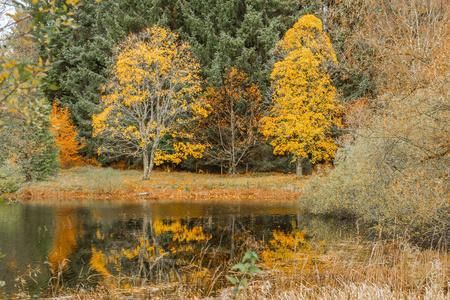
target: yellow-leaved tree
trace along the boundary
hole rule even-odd
[[[341,124],[340,115],[340,106],[336,99],[336,91],[329,76],[326,71],[326,63],[336,63],[336,56],[328,36],[323,30],[322,21],[313,15],[305,15],[299,19],[278,44],[276,50],[281,56],[281,60],[275,63],[271,75],[273,91],[273,106],[270,111],[270,115],[262,119],[261,131],[264,136],[270,140],[274,154],[281,155],[291,154],[297,164],[297,175],[301,176],[303,160],[307,159],[314,163],[332,160],[337,147],[332,137],[332,128]]]
[[[153,166],[168,161],[178,163],[189,155],[196,157],[200,157],[204,149],[203,145],[189,143],[190,137],[186,129],[193,119],[205,116],[206,112],[200,102],[200,97],[195,97],[201,92],[201,85],[199,73],[200,67],[193,55],[188,43],[180,41],[177,34],[158,26],[154,26],[136,34],[132,34],[120,45],[113,71],[113,78],[105,87],[105,93],[102,99],[103,111],[93,117],[94,136],[99,137],[102,144],[98,152],[114,157],[120,157],[129,156],[142,158],[144,170],[144,179],[148,179]]]

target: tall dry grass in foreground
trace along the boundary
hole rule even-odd
[[[303,184],[303,180],[298,180],[294,175],[269,173],[260,173],[229,176],[230,175],[199,174],[183,172],[170,172],[154,171],[150,179],[143,182],[141,172],[136,170],[117,170],[108,168],[82,167],[61,171],[59,175],[51,180],[40,182],[35,182],[23,187],[15,196],[19,200],[39,201],[92,200],[122,200],[126,201],[143,200],[190,200],[247,201],[251,200],[294,201],[298,199],[299,192]]]
[[[293,265],[295,271],[291,273],[274,269],[269,271],[253,283],[250,288],[241,295],[241,299],[448,299],[448,265],[449,259],[447,253],[429,250],[422,251],[405,243],[391,243],[380,242],[370,245],[359,244],[349,245],[348,251],[344,248],[332,251],[324,255],[305,257],[303,261],[293,262],[285,261]],[[307,260],[315,261],[310,269],[305,268]],[[363,257],[356,257],[351,253],[358,253]]]
[[[313,248],[303,246],[299,248],[288,246],[275,255],[276,259],[268,261],[263,258],[259,266],[264,270],[252,279],[248,287],[236,295],[232,287],[223,287],[209,296],[202,295],[195,286],[184,283],[151,284],[141,285],[125,288],[116,288],[101,285],[94,290],[60,290],[58,295],[64,299],[256,299],[398,299],[426,299],[441,300],[448,299],[448,264],[449,260],[448,253],[431,250],[422,250],[402,242],[387,242],[365,243],[354,241],[348,241],[327,250],[320,245]],[[221,281],[227,283],[223,279],[224,273],[214,280],[215,284]],[[110,277],[109,283],[116,280]]]

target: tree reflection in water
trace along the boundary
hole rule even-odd
[[[28,228],[36,228],[36,235],[44,222],[51,223],[48,246],[39,248],[43,255],[32,260],[48,263],[49,274],[42,271],[39,286],[33,287],[33,291],[40,290],[40,295],[57,295],[61,289],[89,289],[100,285],[105,288],[115,288],[126,289],[130,287],[143,286],[163,285],[168,288],[184,286],[200,295],[210,295],[228,283],[225,278],[231,267],[239,261],[247,250],[253,250],[260,255],[260,267],[264,268],[281,267],[282,258],[290,257],[294,263],[290,267],[302,267],[309,250],[309,237],[327,233],[330,237],[338,238],[342,227],[326,222],[320,222],[298,214],[297,209],[290,207],[252,207],[248,209],[243,205],[230,206],[208,205],[198,206],[189,204],[179,205],[170,203],[148,206],[112,207],[114,206],[49,207],[47,215],[44,208],[26,207],[31,212],[35,210],[39,213],[39,219],[27,218],[34,221]],[[15,235],[17,244],[26,242],[24,235]],[[38,247],[40,244],[32,243],[29,247]],[[7,287],[10,291],[14,291],[14,287]],[[39,258],[44,256],[48,259]]]
[[[59,282],[73,283],[69,277],[76,275],[79,283],[101,284],[109,287],[124,288],[152,283],[184,283],[206,295],[226,283],[224,276],[230,266],[237,262],[244,252],[249,249],[260,251],[264,249],[264,243],[272,238],[272,230],[277,235],[294,230],[295,215],[279,216],[239,216],[184,218],[163,218],[156,216],[145,216],[141,218],[119,220],[106,226],[101,222],[84,222],[83,227],[85,235],[77,246],[76,229],[76,218],[63,217],[63,213],[59,214],[65,221],[58,224],[55,234],[55,245],[49,255],[50,266],[59,265],[58,271],[63,273]],[[75,226],[68,226],[63,222],[70,223]]]

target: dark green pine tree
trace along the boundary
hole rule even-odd
[[[181,7],[182,17],[182,33],[190,42],[203,67],[203,71],[210,84],[217,85],[221,84],[224,74],[231,66],[235,66],[249,74],[252,80],[259,83],[262,89],[266,90],[271,63],[271,51],[281,36],[293,23],[302,12],[310,6],[301,1],[291,0],[193,0],[184,3]]]

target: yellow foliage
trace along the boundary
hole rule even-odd
[[[65,1],[67,5],[75,6],[79,4],[80,0],[67,0]]]
[[[201,241],[205,241],[210,239],[212,237],[208,234],[206,234],[201,226],[195,226],[190,230],[186,225],[182,225],[179,221],[172,222],[168,224],[161,221],[154,221],[153,224],[153,229],[155,234],[160,235],[164,233],[173,233],[172,240],[175,242],[184,242]]]
[[[135,156],[143,155],[146,162],[146,157],[154,158],[157,165],[167,160],[177,164],[190,155],[194,157],[200,157],[204,149],[203,145],[183,143],[167,137],[187,138],[182,125],[196,118],[205,116],[207,112],[197,94],[201,91],[200,66],[190,51],[190,47],[187,43],[180,41],[177,34],[159,26],[153,26],[138,34],[132,34],[124,41],[116,58],[113,78],[105,87],[105,94],[102,98],[103,111],[92,117],[93,136],[102,136],[104,143],[99,149],[99,153]],[[164,149],[160,145],[161,140],[175,144],[170,147],[165,142]],[[153,162],[147,162],[151,168]]]
[[[108,270],[106,266],[107,264],[107,259],[103,252],[100,250],[98,250],[94,247],[92,247],[91,254],[92,252],[91,257],[89,263],[90,267],[98,273],[106,277],[110,276],[111,274]]]
[[[304,15],[293,26],[293,27],[286,32],[282,40],[278,44],[278,50],[285,52],[289,52],[298,49],[306,48],[312,50],[317,58],[320,60],[326,59],[336,63],[337,61],[336,55],[333,49],[331,41],[328,35],[323,32],[323,25],[321,20],[313,15]]]
[[[171,162],[175,164],[179,164],[189,156],[196,158],[201,158],[206,147],[206,146],[202,144],[198,144],[184,143],[180,142],[173,145],[174,153],[170,153],[162,151],[163,150],[158,150],[155,155],[155,165],[160,165],[165,162]]]
[[[336,62],[336,56],[328,36],[323,32],[321,20],[311,15],[306,15],[299,19],[297,23],[288,31],[278,45],[278,49],[283,55],[283,59],[275,63],[271,76],[272,83],[274,91],[273,96],[274,103],[269,116],[262,119],[261,131],[264,136],[271,140],[271,144],[274,148],[274,154],[282,155],[291,154],[296,158],[309,158],[312,163],[332,160],[337,147],[331,135],[332,126],[341,126],[340,113],[341,108],[336,99],[336,90],[333,86],[331,79],[324,69],[325,62]]]
[[[297,260],[302,259],[302,253],[300,252],[307,250],[309,246],[306,241],[304,232],[297,230],[293,230],[292,232],[284,233],[285,232],[274,230],[272,238],[261,254],[262,261],[267,267],[272,268],[277,264],[282,263],[291,263]]]
[[[144,253],[147,258],[151,257],[155,257],[158,255],[164,255],[165,252],[163,248],[159,246],[153,245],[151,245],[148,239],[142,237],[138,239],[138,243],[135,247],[127,249],[122,249],[121,253],[123,256],[129,260],[131,260],[139,256],[139,254]]]

